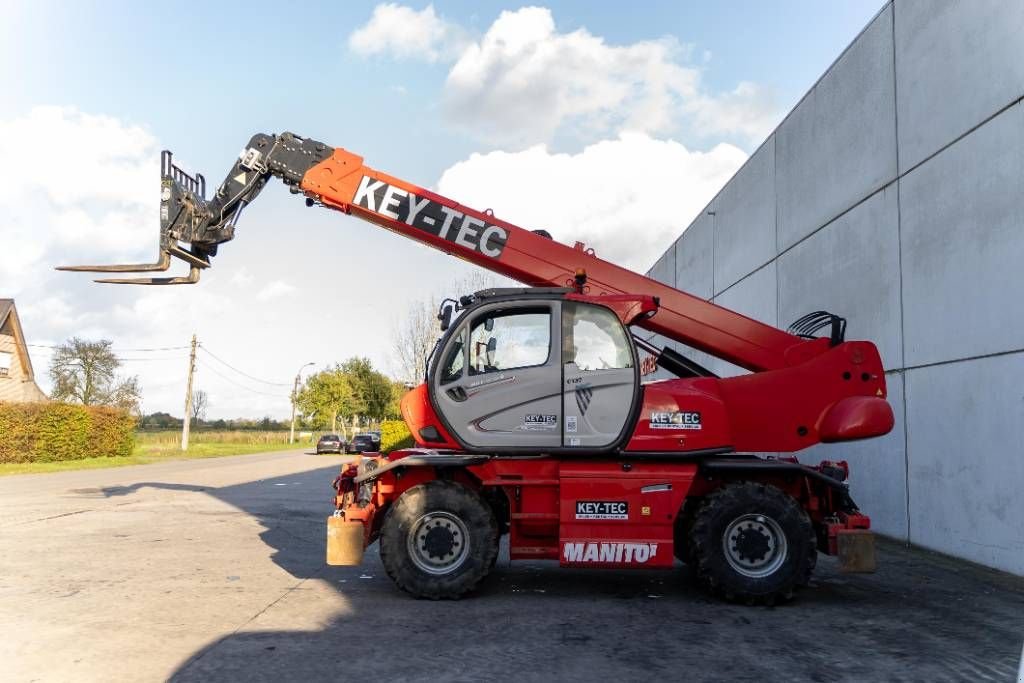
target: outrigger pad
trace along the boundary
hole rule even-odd
[[[362,560],[364,549],[364,527],[362,523],[357,521],[350,522],[341,517],[332,516],[327,518],[326,564],[333,566],[358,566]]]
[[[837,551],[841,573],[872,573],[877,570],[874,533],[866,529],[841,529],[836,533]]]

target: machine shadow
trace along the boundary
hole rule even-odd
[[[263,528],[258,537],[271,549],[273,562],[301,582],[268,610],[275,630],[260,630],[257,623],[205,645],[173,672],[172,680],[357,680],[362,677],[423,680],[632,680],[657,676],[703,680],[915,678],[961,670],[964,664],[1015,668],[1019,649],[1013,642],[1024,595],[1010,590],[1000,620],[982,610],[948,619],[953,595],[992,589],[956,567],[938,569],[892,544],[882,545],[884,569],[874,576],[840,576],[833,561],[822,558],[815,582],[790,604],[774,608],[751,608],[712,599],[692,586],[687,568],[625,572],[561,569],[553,562],[509,562],[505,546],[494,572],[473,595],[456,602],[416,600],[401,592],[386,575],[375,546],[368,550],[360,568],[325,566],[325,519],[332,512],[330,483],[339,469],[333,464],[316,470],[218,488],[154,482],[107,489],[103,495],[127,495],[141,487],[204,492],[252,516]],[[324,590],[343,599],[342,606],[320,621],[306,617],[302,609],[324,599]],[[924,575],[933,582],[930,594],[915,590]],[[821,643],[844,641],[843,653]]]
[[[677,614],[673,628],[657,633],[658,603],[686,601],[692,605],[712,604],[685,581],[685,570],[623,573],[559,569],[555,562],[509,563],[505,543],[495,571],[472,596],[457,602],[435,602],[413,599],[395,587],[384,571],[375,545],[369,549],[361,567],[329,567],[324,564],[326,517],[333,511],[331,483],[338,470],[337,464],[310,471],[219,488],[152,482],[102,489],[103,496],[126,496],[143,487],[205,493],[250,515],[261,525],[260,539],[271,549],[273,562],[296,579],[312,579],[344,598],[348,608],[314,631],[299,629],[235,633],[213,642],[194,654],[173,675],[173,680],[215,680],[244,678],[254,680],[309,679],[380,675],[383,666],[389,678],[482,680],[491,677],[534,676],[545,679],[571,670],[575,657],[585,656],[595,671],[635,671],[636,659],[680,637],[678,628],[706,629],[709,620]],[[496,668],[495,660],[509,662],[504,674]],[[519,633],[518,643],[509,641],[508,632]],[[698,633],[687,636],[695,645]]]

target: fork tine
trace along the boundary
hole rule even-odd
[[[159,286],[166,285],[175,285],[194,284],[198,282],[200,277],[200,268],[194,265],[190,267],[189,276],[167,277],[118,278],[112,278],[96,279],[95,282],[100,283],[116,284],[149,285]]]
[[[170,255],[167,251],[161,250],[158,261],[154,263],[142,264],[122,264],[100,265],[57,266],[55,270],[77,272],[162,272],[168,270],[170,265]]]

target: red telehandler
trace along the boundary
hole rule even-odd
[[[439,316],[444,332],[431,357],[425,382],[404,396],[400,409],[419,447],[366,458],[343,469],[336,481],[335,515],[328,520],[328,562],[358,564],[365,547],[377,541],[387,574],[405,591],[426,598],[458,598],[474,588],[494,567],[501,535],[508,533],[511,559],[552,559],[564,566],[616,568],[671,567],[676,558],[688,564],[702,586],[730,600],[768,603],[786,599],[810,578],[819,551],[838,556],[844,571],[873,571],[875,551],[869,521],[849,496],[845,461],[804,465],[788,454],[816,444],[868,438],[888,433],[894,425],[881,360],[872,342],[845,340],[845,319],[825,311],[810,313],[784,332],[603,260],[581,244],[564,246],[544,231],[528,231],[366,166],[361,156],[286,132],[253,137],[210,200],[202,176],[183,173],[165,151],[162,158],[160,256],[155,264],[65,267],[97,272],[166,271],[173,255],[189,264],[189,276],[102,279],[98,282],[157,285],[196,283],[221,243],[232,240],[239,215],[274,175],[307,201],[353,215],[523,283],[528,287],[486,290],[443,303]],[[750,374],[722,379],[673,348],[659,348],[633,333],[637,327],[746,368]],[[641,383],[641,351],[678,378]]]

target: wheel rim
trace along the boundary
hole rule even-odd
[[[407,547],[410,558],[419,569],[432,575],[444,575],[455,571],[463,564],[469,552],[470,541],[467,527],[459,517],[448,512],[439,511],[424,514],[414,522],[407,537]]]
[[[788,553],[788,546],[785,534],[777,522],[772,518],[762,514],[751,513],[740,516],[727,526],[722,538],[723,548],[726,560],[735,571],[748,578],[762,578],[770,575],[779,569],[786,560]]]

